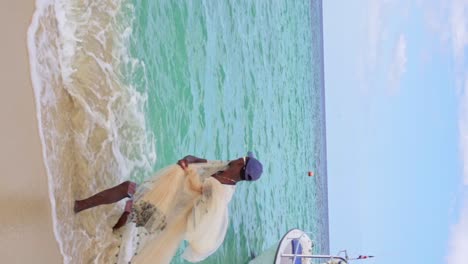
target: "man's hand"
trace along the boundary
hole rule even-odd
[[[190,155],[188,155],[186,156],[177,162],[178,165],[184,170],[185,170],[188,168],[189,164],[196,163],[205,163],[208,161],[205,159],[200,158]]]
[[[182,159],[178,161],[177,164],[184,170],[186,170],[188,167],[188,162],[184,159]]]

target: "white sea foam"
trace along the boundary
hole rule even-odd
[[[147,101],[146,87],[139,87],[139,92],[130,80],[135,72],[144,72],[144,64],[129,55],[128,49],[132,34],[131,6],[123,0],[94,1],[64,0],[37,0],[35,13],[28,31],[28,46],[30,58],[31,76],[35,94],[39,130],[43,147],[43,156],[48,176],[54,231],[65,263],[109,263],[113,261],[120,241],[111,231],[112,226],[119,216],[121,209],[115,206],[105,206],[75,215],[72,207],[74,199],[81,199],[139,174],[148,174],[156,159],[153,135],[148,130],[144,113]],[[120,19],[122,5],[128,13],[124,19]]]
[[[34,36],[39,27],[39,19],[44,15],[44,8],[50,4],[53,0],[36,0],[36,10],[33,16],[32,21],[27,34],[30,61],[31,79],[33,84],[35,96],[36,106],[37,120],[42,120],[41,115],[41,94],[43,94],[43,87],[41,84],[35,59],[37,57],[37,53]],[[52,223],[55,237],[59,240],[59,233],[56,227],[58,223],[56,215],[56,205],[54,197],[53,179],[51,176],[50,170],[45,158],[46,156],[46,148],[42,147],[42,153],[48,178],[49,198],[51,203],[52,215]],[[38,129],[42,145],[45,145],[45,139],[43,133],[43,127],[41,122],[38,122]],[[60,253],[65,256],[62,244],[58,241]]]

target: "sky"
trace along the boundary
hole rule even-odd
[[[324,45],[327,133],[330,236],[331,254],[347,248],[349,256],[376,255],[375,259],[360,262],[369,264],[406,263],[468,264],[468,0],[352,0],[323,0]]]

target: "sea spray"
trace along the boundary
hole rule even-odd
[[[111,233],[111,228],[120,215],[122,209],[118,206],[104,206],[99,210],[88,210],[75,215],[73,211],[73,200],[84,198],[129,178],[147,174],[151,171],[156,158],[153,134],[148,130],[144,114],[147,104],[146,85],[139,85],[138,91],[132,84],[132,76],[139,74],[145,79],[145,67],[140,61],[130,56],[127,49],[132,27],[132,6],[129,2],[118,0],[111,1],[41,0],[36,2],[36,10],[28,34],[28,43],[32,77],[45,164],[47,169],[55,234],[65,263],[112,263],[120,241]]]

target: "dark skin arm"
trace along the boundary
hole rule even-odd
[[[220,171],[210,176],[213,177],[223,184],[233,185],[238,182],[242,180],[240,175],[241,171],[245,165],[243,158],[237,158],[239,159],[233,160],[229,163],[229,167],[224,171]],[[182,169],[186,170],[189,164],[196,163],[206,163],[208,160],[200,158],[193,156],[189,155],[181,159],[177,163]],[[248,161],[248,157],[246,161]],[[199,188],[194,188],[197,189]]]
[[[185,170],[187,169],[189,164],[196,163],[205,163],[208,161],[205,159],[196,157],[191,155],[188,155],[186,156],[177,162],[177,163],[181,168]]]

